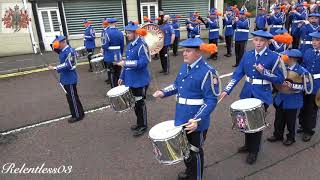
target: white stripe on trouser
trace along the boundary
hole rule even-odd
[[[70,85],[71,96],[73,103],[74,108],[76,115],[77,118],[81,117],[80,116],[78,111],[77,106],[76,100],[74,94],[73,85]]]
[[[196,153],[197,163],[197,180],[201,180],[201,160],[200,153]]]

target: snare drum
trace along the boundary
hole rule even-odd
[[[95,73],[101,73],[105,71],[105,65],[103,59],[105,58],[101,57],[96,57],[98,58],[91,59],[90,62],[92,66],[92,71]]]
[[[161,122],[150,129],[149,134],[149,138],[151,141],[153,146],[153,150],[155,157],[159,162],[160,164],[169,165],[175,164],[180,162],[184,160],[184,158],[189,156],[190,152],[190,145],[187,139],[185,131],[180,127],[176,127],[174,126],[174,122],[175,121],[171,120],[169,121]]]
[[[88,53],[87,52],[85,46],[82,46],[75,49],[75,50],[77,53],[77,55],[79,58],[87,56]]]
[[[107,96],[111,105],[115,112],[125,112],[131,109],[133,106],[135,102],[135,99],[131,92],[130,93],[129,87],[127,87],[123,85],[119,86],[118,86],[111,89],[107,92]]]
[[[254,98],[249,98],[245,99],[242,99],[235,102],[231,104],[230,110],[233,123],[233,127],[237,127],[240,131],[247,133],[253,133],[261,131],[266,127],[265,116],[265,111],[263,103],[261,100]]]

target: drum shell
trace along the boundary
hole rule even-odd
[[[255,133],[261,131],[266,127],[265,116],[265,112],[263,104],[262,104],[259,106],[254,108],[243,110],[236,109],[230,108],[230,111],[232,119],[233,127],[235,127],[235,126],[241,131],[247,133]],[[244,121],[245,126],[244,128],[240,128],[238,124],[238,121],[239,117],[242,117]]]
[[[101,73],[105,71],[105,65],[103,59],[102,59],[99,61],[91,61],[94,60],[93,58],[90,62],[90,63],[92,67],[92,71],[95,73]]]
[[[166,139],[154,139],[149,136],[150,141],[151,140],[153,147],[153,151],[156,158],[160,164],[169,165],[177,164],[178,163],[184,160],[184,158],[189,156],[190,152],[190,145],[187,139],[186,134],[184,130],[179,131],[176,135]]]
[[[123,93],[116,96],[109,96],[107,95],[108,100],[111,106],[114,110],[116,112],[125,112],[129,110],[134,106],[135,100],[134,96],[132,94],[129,89]]]

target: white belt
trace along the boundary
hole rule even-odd
[[[252,84],[257,85],[266,85],[271,84],[271,82],[266,80],[258,79],[252,79],[248,77],[246,77],[246,81]]]
[[[319,79],[320,78],[320,74],[313,74],[313,79]]]
[[[304,20],[294,20],[293,23],[297,23],[304,22]]]
[[[282,28],[284,26],[282,25],[272,25],[272,28]]]
[[[200,35],[195,35],[196,38],[200,38]]]
[[[249,30],[247,29],[237,29],[234,31],[239,32],[249,32]]]
[[[219,29],[210,29],[209,32],[215,32],[219,31]]]
[[[311,46],[312,42],[313,41],[301,41],[301,44],[310,44]]]
[[[120,49],[120,46],[111,46],[107,48],[110,50],[115,50]]]
[[[202,99],[188,99],[179,97],[178,99],[177,97],[177,103],[187,105],[200,105],[204,104],[204,100]]]
[[[226,25],[226,27],[232,27],[232,25]]]

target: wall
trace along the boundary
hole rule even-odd
[[[1,17],[0,20],[0,37],[1,41],[0,46],[0,57],[7,56],[22,54],[26,54],[33,53],[32,43],[31,40],[30,35],[27,30],[26,33],[16,33],[12,32],[12,33],[3,32],[2,29],[4,26],[3,22],[1,20],[4,17]],[[36,42],[38,42],[38,39],[36,35],[36,29],[34,23],[34,18],[32,12],[31,5],[32,4],[28,3],[28,9],[30,18],[31,16],[31,21],[33,32],[35,39]],[[4,6],[3,2],[4,3],[19,3],[19,5],[23,5],[21,0],[0,0],[0,15],[2,16],[3,12],[2,13],[2,9]]]

